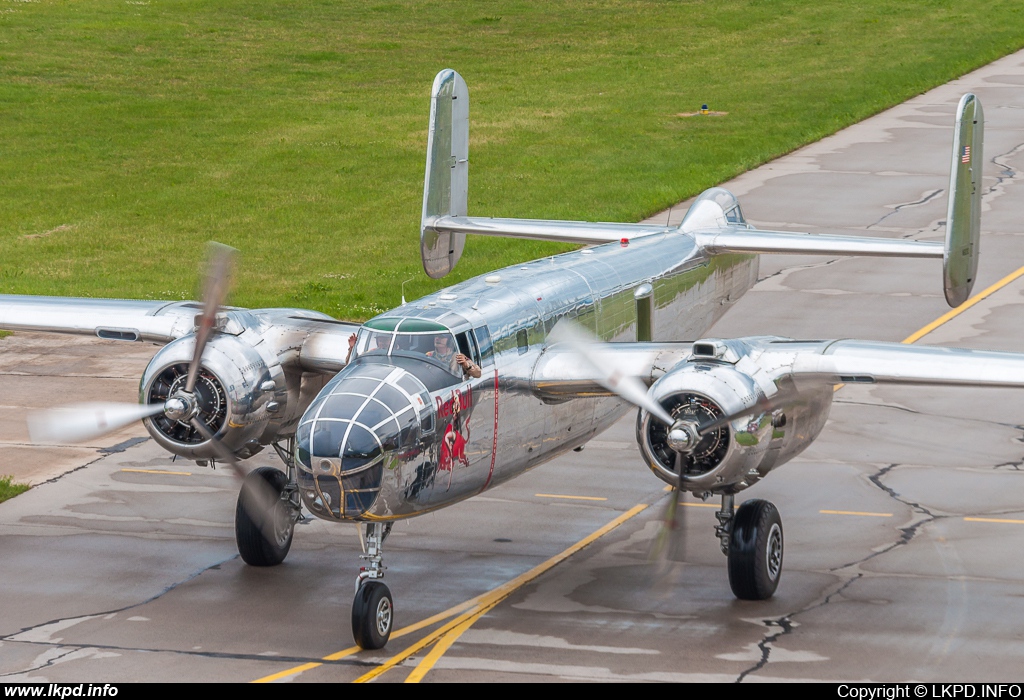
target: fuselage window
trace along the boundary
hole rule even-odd
[[[481,359],[479,364],[482,366],[492,364],[493,349],[491,337],[486,326],[482,326],[474,330],[474,334],[478,345]]]
[[[523,329],[518,331],[516,335],[518,351],[519,354],[525,354],[529,348],[527,329]]]

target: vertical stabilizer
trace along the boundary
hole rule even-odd
[[[468,188],[468,124],[469,108],[468,89],[462,77],[455,70],[445,69],[436,76],[432,89],[421,230],[421,253],[424,269],[431,278],[439,279],[447,275],[455,266],[461,256],[466,234],[446,231],[438,232],[432,225],[439,217],[467,215]]]
[[[944,284],[945,298],[951,307],[957,307],[969,298],[976,277],[979,251],[984,118],[981,104],[975,95],[968,93],[959,102],[953,140],[944,261]]]

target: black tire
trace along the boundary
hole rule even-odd
[[[730,584],[735,597],[745,600],[764,600],[770,598],[776,590],[781,576],[784,544],[781,517],[776,507],[770,502],[756,499],[745,502],[738,510],[734,517],[728,557],[728,568]]]
[[[284,561],[292,543],[294,524],[288,505],[282,502],[279,497],[287,483],[286,475],[273,467],[259,467],[246,476],[237,501],[235,519],[236,544],[242,559],[248,564],[254,566],[275,566]],[[272,500],[268,510],[267,503]]]
[[[352,608],[352,629],[355,643],[363,649],[373,650],[383,648],[388,641],[393,627],[394,617],[393,600],[389,589],[383,582],[371,580],[362,583],[357,591]]]

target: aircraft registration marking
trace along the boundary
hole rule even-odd
[[[146,469],[128,468],[122,468],[121,472],[141,473],[156,474],[175,475],[192,476],[191,472]]]

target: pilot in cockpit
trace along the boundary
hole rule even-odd
[[[481,369],[465,355],[455,351],[451,336],[444,334],[439,334],[433,337],[434,345],[434,351],[426,353],[428,357],[432,357],[448,365],[451,372],[458,376],[477,378],[481,377]]]

